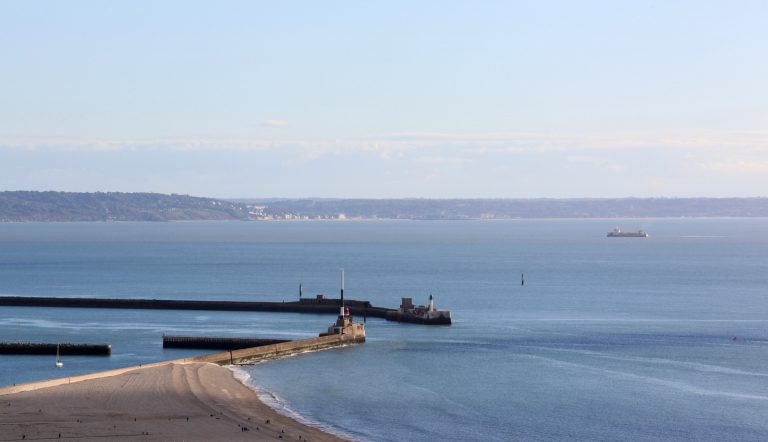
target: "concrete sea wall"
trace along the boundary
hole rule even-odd
[[[322,314],[337,314],[341,301],[335,298],[305,298],[298,301],[279,302],[257,301],[213,301],[191,300],[149,299],[139,299],[54,297],[0,296],[0,306],[47,307],[80,308],[156,309],[181,310],[238,311],[286,312]],[[404,314],[395,309],[372,306],[369,301],[353,300],[345,300],[345,306],[349,308],[351,314],[362,318],[373,317],[380,318],[392,321],[431,325],[446,325],[451,324],[451,319],[426,319],[408,314]]]
[[[320,337],[291,341],[270,345],[231,351],[201,356],[194,358],[195,362],[208,362],[220,365],[254,363],[263,360],[277,358],[308,351],[314,351],[343,346],[351,344],[361,343],[365,341],[365,336],[337,335]]]
[[[0,296],[0,306],[84,308],[156,309],[185,310],[230,311],[294,312],[299,313],[336,314],[341,304],[340,299],[304,299],[300,301],[277,302],[259,301],[213,301],[191,300],[153,299],[134,298],[130,299],[106,298],[47,297],[13,296]],[[393,309],[371,306],[370,301],[346,300],[345,305],[350,308],[351,314],[366,316],[385,318],[387,312]]]

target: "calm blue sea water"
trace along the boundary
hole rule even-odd
[[[296,298],[299,281],[304,283],[305,294],[338,293],[338,268],[347,269],[346,296],[395,307],[403,295],[422,302],[433,292],[438,305],[453,310],[452,327],[430,327],[369,320],[365,345],[297,356],[243,368],[274,405],[316,423],[363,440],[549,440],[768,440],[768,219],[732,220],[565,220],[482,222],[373,222],[0,224],[0,293],[22,295],[274,300]],[[9,308],[0,306],[0,337],[4,340],[110,342],[114,352],[111,358],[67,357],[63,370],[55,370],[52,357],[0,356],[0,384],[10,384],[181,357],[196,352],[162,350],[161,333],[305,337],[314,336],[334,319],[326,316],[292,314]],[[653,235],[646,239],[604,237],[616,223],[626,230],[643,228]]]

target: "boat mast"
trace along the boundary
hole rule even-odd
[[[63,363],[60,358],[60,345],[61,344],[57,343],[57,347],[56,359],[55,364],[56,368],[61,368],[63,367]]]
[[[340,275],[340,293],[341,311],[342,317],[344,314],[344,309],[345,305],[344,300],[344,270],[342,267]]]

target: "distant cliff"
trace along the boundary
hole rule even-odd
[[[561,218],[735,217],[768,217],[768,198],[631,198],[609,199],[271,199],[225,200],[171,194],[98,192],[94,193],[45,192],[14,191],[0,193],[0,222],[131,221],[232,220],[355,219],[463,220],[478,219]]]
[[[52,192],[13,191],[0,193],[0,222],[35,222],[106,221],[169,221],[192,220],[221,220],[244,219],[247,215],[243,204],[227,201],[181,195],[169,195],[150,193],[124,193],[108,192],[86,193]]]

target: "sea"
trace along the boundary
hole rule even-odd
[[[294,356],[232,369],[278,411],[336,434],[363,441],[573,440],[618,441],[683,440],[768,440],[768,219],[570,219],[566,220],[100,223],[44,223],[0,224],[0,295],[274,301],[298,299],[300,282],[306,296],[338,296],[340,268],[346,273],[345,298],[368,300],[377,306],[398,307],[403,296],[424,304],[432,294],[438,307],[452,310],[452,326],[401,324],[368,317],[364,344]],[[173,311],[0,307],[0,341],[110,343],[114,353],[109,357],[64,357],[64,367],[56,370],[53,356],[0,356],[0,386],[179,358],[206,351],[162,349],[162,334],[300,338],[314,337],[334,320],[334,315],[244,312]],[[647,230],[649,238],[607,238],[605,234],[617,225],[625,230]]]

